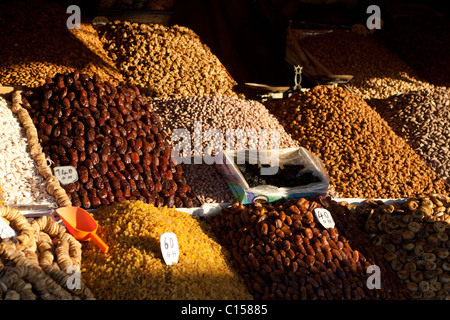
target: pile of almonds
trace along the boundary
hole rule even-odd
[[[70,197],[73,205],[88,209],[126,200],[139,200],[158,206],[194,207],[198,201],[183,175],[182,167],[172,162],[171,149],[157,115],[151,111],[151,107],[137,89],[117,87],[108,82],[103,82],[97,74],[92,78],[86,74],[76,71],[72,73],[57,74],[54,78],[48,78],[45,85],[24,92],[22,99],[23,105],[29,112],[37,131],[44,152],[53,162],[53,167],[71,165],[77,169],[79,177],[78,181],[63,186]]]
[[[354,32],[339,30],[334,30],[333,32],[317,35],[307,37],[301,40],[301,45],[305,48],[333,73],[336,74],[353,75],[353,79],[348,83],[348,87],[357,94],[361,96],[365,99],[374,98],[385,98],[395,94],[432,87],[432,85],[422,80],[417,74],[412,67],[408,65],[394,53],[369,36],[364,36]]]
[[[363,99],[354,95],[343,88],[334,86],[318,86],[308,91],[295,94],[288,99],[268,102],[267,106],[291,135],[304,147],[317,155],[321,158],[330,177],[330,182],[341,197],[372,198],[398,198],[414,196],[425,193],[436,193],[449,194],[449,188],[441,178],[429,167],[422,160],[406,142],[395,133],[376,111],[369,106]]]
[[[123,75],[125,82],[132,86],[136,86],[149,97],[161,98],[166,97],[178,98],[189,96],[201,96],[213,94],[236,96],[234,89],[235,82],[218,59],[191,29],[176,25],[169,27],[156,24],[152,25],[132,23],[125,21],[115,21],[99,28],[100,39],[104,43],[104,47]]]
[[[447,87],[436,87],[433,89],[426,89],[418,91],[413,91],[383,99],[372,99],[367,101],[389,124],[396,133],[403,138],[444,181],[450,184],[450,89]]]
[[[382,251],[384,259],[396,273],[399,279],[403,281],[413,298],[429,300],[450,300],[450,294],[450,201],[450,197],[434,194],[415,198],[410,198],[403,202],[395,202],[388,204],[378,201],[368,200],[361,206],[343,202],[339,204],[348,208],[348,215],[359,222],[361,229],[365,231],[372,240]]]
[[[303,198],[284,201],[272,204],[254,204],[245,206],[237,203],[225,208],[219,214],[206,218],[220,242],[230,251],[233,263],[238,270],[255,299],[312,300],[335,300],[350,299],[354,300],[379,299],[407,299],[409,295],[399,280],[388,276],[392,271],[383,267],[382,263],[353,248],[353,242],[342,235],[336,227],[324,228],[314,215],[314,209],[323,207],[319,202]],[[374,265],[379,266],[381,271],[381,285],[380,289],[369,286],[368,267]]]
[[[2,41],[0,48],[0,83],[3,85],[37,87],[44,84],[47,76],[52,76],[57,73],[71,72],[77,69],[81,69],[91,75],[95,73],[114,84],[118,84],[123,80],[121,74],[107,54],[93,26],[87,21],[82,20],[81,29],[68,29],[66,23],[69,16],[64,8],[55,3],[41,0],[33,0],[31,1],[15,1],[0,4],[0,37]]]

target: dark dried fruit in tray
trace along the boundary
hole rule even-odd
[[[251,164],[246,162],[246,163],[237,165],[238,168],[251,188],[262,185],[272,185],[278,187],[285,187],[289,188],[307,185],[316,182],[322,181],[311,172],[300,172],[305,167],[301,165],[287,165],[279,166],[276,174],[270,175],[261,175],[261,168],[267,168],[271,166],[267,165]]]

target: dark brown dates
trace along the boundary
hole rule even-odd
[[[26,90],[23,94],[23,101],[36,127],[44,152],[54,162],[53,166],[64,165],[72,165],[77,168],[79,179],[76,183],[64,186],[73,204],[87,209],[109,204],[115,201],[140,200],[159,206],[165,205],[174,206],[193,206],[190,188],[182,187],[180,192],[178,184],[186,181],[181,171],[173,170],[174,166],[170,161],[170,149],[163,133],[159,117],[153,113],[150,106],[137,89],[123,89],[102,81],[98,75],[91,77],[87,74],[76,71],[71,73],[59,74],[53,78],[48,78],[42,87]],[[189,196],[188,200],[183,199]]]

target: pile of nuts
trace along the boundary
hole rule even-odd
[[[208,224],[196,216],[169,208],[159,208],[137,201],[126,201],[97,209],[92,213],[99,225],[98,235],[109,245],[108,255],[103,254],[91,241],[84,243],[83,250],[82,272],[83,277],[98,299],[107,300],[125,299],[130,300],[247,300],[252,299],[242,279],[231,265],[229,255],[217,242]],[[179,250],[179,262],[168,267],[163,258],[160,245],[161,234],[172,231],[177,237]]]
[[[152,25],[132,23],[125,21],[115,21],[99,28],[100,39],[104,43],[104,47],[123,75],[126,83],[132,86],[137,86],[146,96],[159,98],[172,97],[200,96],[214,94],[236,96],[234,89],[236,84],[219,60],[191,29],[176,25],[169,27],[156,24]]]
[[[343,88],[334,86],[318,86],[306,92],[297,93],[284,100],[273,101],[266,104],[269,109],[292,136],[297,139],[300,145],[314,153],[321,158],[330,177],[330,182],[341,197],[372,198],[396,198],[411,197],[426,193],[434,193],[449,194],[449,188],[441,178],[429,167],[422,160],[403,139],[397,136],[382,117],[362,99],[354,95]]]
[[[0,185],[2,190],[5,203],[12,204],[44,204],[55,205],[55,198],[48,193],[46,189],[46,182],[39,173],[37,166],[35,162],[28,152],[27,140],[20,122],[11,110],[11,103],[0,97],[0,126],[2,129],[2,133],[0,137]]]
[[[195,157],[196,144],[201,145],[203,154],[215,153],[213,146],[216,146],[215,139],[210,139],[206,132],[212,129],[218,130],[223,136],[222,150],[249,148],[249,149],[259,149],[260,130],[267,130],[267,147],[271,145],[272,130],[278,131],[279,136],[280,148],[297,147],[298,145],[284,129],[273,115],[269,113],[265,106],[258,101],[215,95],[201,97],[192,97],[177,99],[153,100],[149,102],[155,113],[159,114],[164,130],[168,133],[175,146],[181,136],[176,133],[176,129],[186,129],[191,136],[191,155]],[[205,202],[234,202],[229,200],[234,199],[229,189],[213,165],[203,164],[184,164],[186,178],[195,193]],[[235,130],[236,140],[234,146],[227,146],[226,140],[227,130]],[[244,133],[251,130],[255,130],[256,135],[249,136]],[[201,132],[195,127],[201,123]],[[240,147],[241,142],[244,147]]]
[[[66,9],[57,4],[41,0],[33,0],[31,1],[17,1],[0,4],[0,11],[2,15],[0,21],[0,37],[2,41],[0,48],[0,81],[2,85],[37,87],[44,84],[47,76],[81,69],[91,75],[96,73],[115,84],[119,84],[123,79],[121,74],[107,54],[95,30],[90,22],[82,20],[81,29],[69,29],[66,24],[68,17]]]
[[[179,135],[174,131],[178,129],[186,129],[190,134],[192,138],[191,149],[194,157],[194,149],[196,144],[200,144],[200,137],[205,152],[213,152],[213,150],[207,148],[210,143],[204,142],[211,138],[206,132],[208,130],[217,130],[222,134],[223,140],[222,150],[227,150],[231,147],[235,148],[231,150],[242,149],[238,143],[244,144],[244,148],[253,149],[259,149],[260,138],[264,138],[260,135],[260,130],[265,130],[268,135],[266,140],[269,148],[271,144],[272,130],[277,131],[279,135],[279,148],[298,147],[298,143],[286,132],[284,127],[280,125],[276,117],[271,114],[263,104],[258,101],[217,95],[211,95],[203,97],[190,97],[179,99],[152,100],[149,102],[155,112],[160,116],[164,129],[174,142],[179,139]],[[236,137],[235,145],[228,147],[226,142],[227,130],[234,130]],[[195,125],[197,121],[197,126],[201,125],[202,132],[197,131]],[[249,136],[244,133],[254,130],[254,134]]]
[[[182,164],[183,172],[188,185],[190,185],[197,198],[203,203],[231,203],[236,200],[231,191],[230,188],[217,170],[215,165],[211,165],[204,163],[200,164]]]
[[[364,36],[354,32],[339,30],[335,30],[332,32],[307,37],[301,40],[301,45],[306,49],[331,71],[335,74],[353,75],[353,79],[348,83],[348,87],[358,95],[361,95],[364,99],[377,98],[385,98],[395,94],[432,87],[432,85],[422,80],[411,67],[402,60],[394,53],[369,36]]]
[[[132,89],[114,86],[108,82],[103,82],[97,74],[91,79],[87,74],[76,71],[72,73],[58,74],[53,78],[48,78],[45,85],[23,92],[22,105],[27,109],[36,127],[44,152],[53,162],[53,167],[70,165],[77,169],[79,180],[64,187],[74,206],[80,206],[87,209],[127,200],[139,200],[159,206],[194,207],[198,201],[184,178],[181,166],[174,163],[171,157],[171,148],[162,129],[158,116],[152,112],[150,106],[137,88]]]
[[[368,285],[368,267],[378,262],[367,256],[362,252],[354,249],[347,238],[342,235],[336,227],[325,229],[315,217],[314,209],[324,207],[318,202],[302,198],[283,201],[272,204],[254,204],[246,206],[236,203],[224,209],[218,214],[206,218],[222,245],[231,252],[234,265],[238,269],[250,291],[256,299],[303,299],[314,300],[318,299],[329,300],[354,299],[405,299],[409,297],[399,281],[387,281],[388,278],[381,277],[381,288],[373,288]]]
[[[390,204],[386,204],[381,201],[366,200],[364,205],[360,206],[346,203],[340,204],[346,206],[351,216],[360,223],[362,228],[372,239],[373,243],[382,249],[384,258],[392,267],[415,299],[436,300],[450,300],[450,294],[450,198],[442,195],[432,195],[415,198],[410,198],[403,202],[394,202]]]
[[[431,14],[429,15],[422,13],[413,17],[404,16],[400,17],[396,17],[396,23],[392,24],[389,28],[383,29],[375,33],[375,38],[387,47],[394,51],[407,63],[415,69],[421,76],[434,85],[441,86],[450,86],[450,68],[448,55],[443,53],[450,52],[450,45],[448,39],[448,34],[450,30],[450,24],[447,18],[443,15]]]
[[[450,89],[447,87],[435,87],[434,89],[426,90],[414,91],[384,99],[374,99],[367,101],[389,124],[394,131],[405,140],[440,177],[445,181],[450,184]]]
[[[0,206],[0,219],[4,219],[15,232],[17,236],[1,239],[0,244],[0,299],[11,300],[51,300],[94,299],[94,295],[82,280],[80,270],[82,259],[82,245],[61,225],[49,216],[42,216],[29,222],[19,211],[10,207]]]

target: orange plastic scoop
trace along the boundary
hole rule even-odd
[[[109,247],[103,241],[96,233],[98,227],[97,223],[91,216],[88,212],[83,209],[76,207],[64,207],[56,209],[57,213],[63,221],[67,229],[77,240],[82,241],[86,241],[92,239],[97,246],[105,253],[108,251]]]

